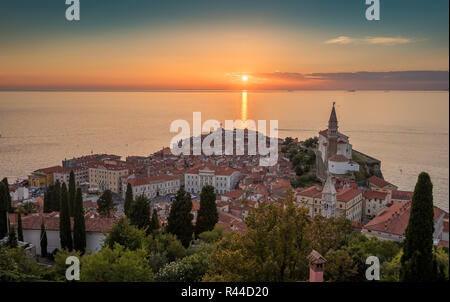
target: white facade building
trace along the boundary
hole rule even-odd
[[[163,174],[164,175],[160,175],[152,177],[138,178],[129,177],[125,179],[122,183],[122,195],[124,199],[125,197],[128,183],[132,185],[133,198],[142,195],[150,199],[154,198],[158,196],[165,196],[171,194],[175,194],[180,188],[180,179],[176,176],[167,175]]]
[[[10,188],[10,193],[11,199],[12,201],[28,199],[29,197],[29,189],[25,187],[18,187],[12,186],[14,187]]]
[[[216,194],[224,194],[233,190],[234,190],[237,183],[239,179],[240,172],[230,167],[215,166],[209,165],[203,165],[198,167],[194,167],[185,172],[185,187],[187,192],[196,193],[200,193],[203,187],[207,185],[211,185],[214,186]]]
[[[45,224],[47,239],[47,252],[51,253],[56,249],[61,250],[59,228],[59,212],[54,212],[49,214],[40,214],[22,215],[22,225],[24,241],[33,244],[36,248],[36,253],[41,256],[41,247],[40,243],[41,229],[41,223],[43,218]],[[85,217],[86,233],[86,253],[93,253],[99,251],[102,247],[105,236],[105,232],[109,231],[115,222],[115,218],[101,218],[92,214],[87,214]],[[14,225],[17,229],[17,221]],[[73,219],[72,222],[72,229],[73,227]]]
[[[334,155],[328,159],[328,170],[329,172],[334,174],[343,175],[349,172],[350,171],[359,171],[360,167],[359,168],[359,164],[348,159],[345,156],[341,155]]]

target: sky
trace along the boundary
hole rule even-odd
[[[261,90],[268,89],[367,89],[448,90],[449,42],[449,0],[380,0],[380,21],[369,21],[365,19],[366,0],[229,0],[225,1],[213,0],[146,0],[80,0],[80,20],[70,22],[65,19],[66,0],[1,0],[0,5],[0,90],[64,89],[125,90],[153,89],[158,90],[185,89]]]

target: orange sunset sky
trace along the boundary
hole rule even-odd
[[[33,1],[3,1],[0,5],[0,34],[2,46],[0,50],[0,89],[250,89],[448,89],[448,1],[436,1],[426,7],[425,1],[406,1],[411,4],[406,7],[399,1],[383,5],[382,21],[370,22],[365,19],[363,1],[350,1],[338,4],[334,1],[193,1],[188,4],[181,1],[101,1],[81,1],[81,21],[69,22],[64,19],[65,5],[46,0],[32,10]],[[248,75],[248,81],[242,81],[242,75]],[[419,24],[415,18],[422,20]]]

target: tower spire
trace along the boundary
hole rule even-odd
[[[335,109],[335,102],[333,102],[333,105],[329,120],[328,125],[328,136],[331,137],[337,137],[338,131],[338,122]]]

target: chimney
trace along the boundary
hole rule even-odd
[[[323,282],[323,280],[324,264],[326,263],[326,259],[317,252],[318,251],[313,250],[307,257],[309,261],[310,273],[310,282]]]

